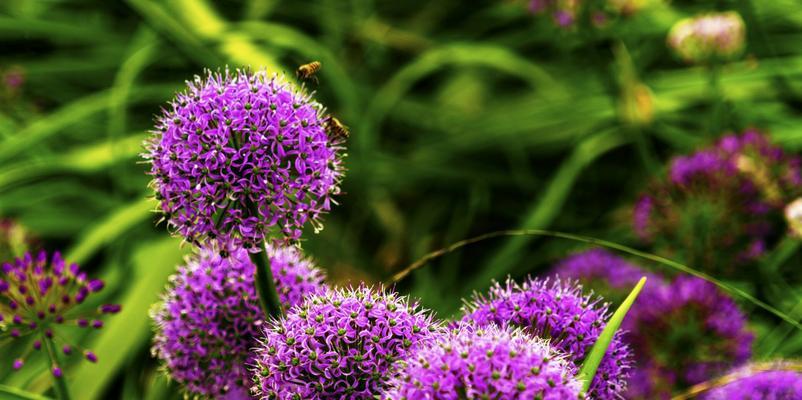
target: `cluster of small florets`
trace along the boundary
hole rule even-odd
[[[802,399],[802,372],[799,365],[789,365],[780,361],[771,365],[750,365],[739,369],[716,380],[714,388],[700,397],[704,400],[750,400],[755,399],[778,400],[791,400]]]
[[[628,398],[657,398],[668,395],[674,390],[688,387],[714,377],[731,368],[742,364],[750,358],[753,335],[746,329],[746,318],[733,301],[709,282],[691,276],[680,276],[668,286],[644,293],[638,300],[638,307],[632,309],[624,322],[624,328],[628,330],[628,341],[635,349],[636,363],[629,386]]]
[[[179,94],[158,119],[154,136],[147,145],[145,157],[150,163],[156,197],[171,229],[192,242],[202,242],[206,239],[232,240],[256,252],[269,228],[275,226],[287,237],[297,239],[307,221],[318,229],[320,216],[331,208],[333,195],[339,194],[341,141],[327,136],[322,107],[307,96],[297,92],[280,78],[263,72],[250,73],[244,71],[209,73],[188,83],[187,91]]]
[[[522,285],[510,280],[504,285],[496,283],[490,290],[488,296],[477,296],[465,308],[463,322],[480,326],[492,324],[502,326],[509,325],[522,328],[529,334],[550,340],[553,346],[567,354],[570,360],[577,365],[581,364],[588,352],[599,336],[609,318],[606,304],[602,304],[600,298],[583,294],[580,286],[572,282],[555,279],[527,279]],[[588,392],[589,397],[602,400],[619,398],[625,389],[629,374],[630,350],[623,340],[623,334],[620,330],[614,336]]]
[[[100,280],[87,278],[86,274],[81,272],[77,264],[67,264],[58,252],[54,253],[49,263],[46,254],[43,250],[35,256],[28,253],[12,262],[3,263],[0,273],[0,340],[9,338],[13,341],[33,339],[31,346],[24,354],[29,354],[31,350],[40,351],[44,345],[53,360],[51,371],[56,378],[62,377],[62,369],[55,355],[60,350],[67,357],[75,352],[76,346],[63,342],[57,331],[68,326],[83,328],[99,329],[103,327],[103,322],[99,317],[104,314],[113,314],[120,311],[120,305],[105,304],[92,311],[82,311],[81,306],[89,296],[103,289],[104,283]],[[93,363],[97,361],[97,356],[89,350],[82,350],[85,359]],[[12,369],[17,370],[23,367],[25,359],[24,355],[13,361]]]
[[[711,147],[702,149],[690,155],[677,157],[672,161],[666,179],[653,185],[637,202],[633,211],[633,225],[635,232],[642,240],[653,243],[674,257],[696,266],[705,266],[708,270],[715,269],[730,276],[735,268],[764,254],[787,229],[782,224],[787,204],[797,197],[802,183],[799,157],[786,154],[781,148],[772,145],[765,136],[753,129],[739,135],[727,135]]]
[[[254,285],[255,267],[244,249],[235,250],[228,254],[223,250],[206,246],[170,279],[170,286],[161,304],[152,316],[156,325],[153,354],[161,360],[171,377],[183,385],[190,394],[207,398],[216,398],[224,394],[247,393],[251,379],[247,366],[253,359],[251,349],[257,345],[265,315],[261,309]],[[324,291],[323,273],[293,247],[268,247],[271,268],[281,303],[288,308],[298,304],[307,296]]]
[[[623,300],[642,277],[648,278],[643,290],[649,290],[666,284],[661,276],[645,270],[638,266],[604,249],[588,249],[568,256],[556,264],[552,270],[551,275],[578,281],[585,290],[590,290],[601,295],[605,300],[617,303]]]
[[[469,325],[462,325],[425,346],[421,347],[403,363],[400,373],[390,381],[390,388],[382,398],[389,400],[435,399],[444,400],[475,399],[497,399],[501,400],[530,399],[553,400],[580,399],[581,386],[574,376],[576,372],[573,364],[566,360],[562,353],[552,348],[545,340],[532,337],[519,330],[489,326],[485,328],[476,328]]]
[[[745,38],[745,25],[743,20],[737,12],[728,12],[706,14],[681,20],[674,25],[668,35],[668,44],[680,57],[689,62],[705,62],[730,59],[738,55],[743,51]]]
[[[268,322],[254,367],[254,373],[258,380],[255,390],[261,399],[365,399],[378,395],[386,388],[388,376],[396,362],[405,358],[418,347],[440,334],[442,329],[429,314],[395,293],[363,287],[352,289],[333,289],[324,294],[311,296],[301,305],[290,310],[284,319]]]

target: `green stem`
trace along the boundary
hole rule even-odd
[[[719,135],[722,128],[721,122],[724,103],[723,92],[720,80],[720,65],[715,61],[708,67],[709,79],[709,83],[710,101],[712,106],[710,127],[709,132],[711,137],[715,137]]]
[[[58,400],[70,400],[70,395],[64,377],[54,377],[54,389]],[[61,365],[58,360],[58,352],[52,339],[45,336],[44,339],[44,344],[51,362],[51,367]]]
[[[256,287],[261,306],[266,315],[275,318],[280,318],[282,315],[282,309],[275,283],[271,267],[266,245],[262,245],[260,251],[256,253],[250,253],[250,258],[256,267],[255,280]],[[247,205],[252,215],[259,215],[257,206],[252,201],[248,200]]]
[[[256,268],[255,283],[261,306],[266,315],[275,318],[280,318],[282,314],[281,304],[278,295],[275,285],[274,279],[270,265],[270,261],[267,253],[267,249],[263,248],[259,253],[250,253],[250,257]]]

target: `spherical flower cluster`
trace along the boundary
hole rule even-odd
[[[332,289],[326,293],[309,297],[303,304],[290,310],[284,319],[267,323],[253,372],[258,379],[256,392],[261,399],[366,399],[378,395],[385,389],[393,364],[439,334],[442,330],[430,315],[396,294],[362,286],[355,289]]]
[[[681,389],[714,377],[732,367],[743,363],[750,358],[753,336],[746,328],[746,318],[733,301],[709,282],[691,276],[681,276],[669,285],[659,290],[644,292],[638,300],[638,307],[632,309],[624,322],[624,327],[629,330],[628,341],[636,351],[636,362],[628,393],[629,398],[646,399],[659,398],[670,395],[673,390]]]
[[[30,252],[12,262],[3,263],[0,273],[0,342],[10,337],[10,343],[16,343],[29,337],[34,341],[20,357],[14,360],[12,366],[14,370],[20,369],[31,350],[40,351],[44,345],[52,360],[51,373],[59,379],[63,373],[56,354],[58,350],[66,356],[73,354],[76,346],[66,343],[58,343],[62,340],[57,331],[69,326],[84,328],[101,329],[104,323],[99,317],[104,314],[112,314],[120,312],[121,306],[113,304],[105,304],[92,311],[82,311],[81,306],[89,296],[102,290],[104,286],[103,280],[88,279],[85,273],[81,272],[77,264],[67,264],[58,252],[54,253],[48,264],[47,253],[43,251],[34,256]],[[82,350],[83,356],[90,362],[97,362],[97,356],[89,350]]]
[[[706,14],[681,20],[674,25],[668,34],[668,44],[680,57],[689,62],[705,62],[717,60],[726,60],[736,57],[743,51],[745,38],[745,23],[738,13],[732,11],[728,12]]]
[[[404,362],[400,373],[391,380],[390,388],[382,398],[389,400],[436,399],[443,400],[476,399],[496,399],[501,400],[528,399],[559,400],[580,398],[581,384],[574,378],[575,368],[560,352],[552,348],[545,340],[531,337],[520,330],[490,326],[486,328],[474,328],[469,325],[464,325],[442,336],[436,341],[420,348]]]
[[[255,267],[244,249],[232,251],[228,254],[212,247],[205,247],[173,276],[162,303],[152,315],[157,328],[152,353],[161,360],[167,372],[192,395],[208,398],[216,398],[224,394],[231,396],[249,391],[250,374],[246,366],[254,359],[251,350],[257,345],[265,315],[261,309],[254,283]],[[306,296],[327,290],[323,280],[323,273],[317,268],[294,247],[271,247],[267,250],[280,301],[288,308],[301,303]]]
[[[649,290],[666,284],[663,278],[653,273],[647,271],[604,249],[591,249],[570,255],[556,264],[552,270],[552,275],[579,281],[586,290],[591,289],[595,292],[600,294],[604,299],[618,303],[626,297],[642,277],[647,277],[647,282],[643,290]]]
[[[754,130],[749,130],[740,135],[727,135],[712,146],[685,156],[676,157],[672,161],[666,178],[650,186],[636,203],[633,213],[633,227],[636,235],[646,242],[651,242],[674,258],[727,275],[733,274],[737,267],[762,255],[787,230],[783,226],[783,214],[787,203],[798,196],[802,187],[801,161],[799,157],[787,154],[781,148],[772,145],[764,135]]]
[[[476,296],[465,309],[464,322],[481,326],[495,324],[500,326],[509,325],[522,328],[528,333],[546,339],[550,339],[553,346],[567,354],[570,360],[577,365],[581,364],[603,329],[609,317],[606,305],[600,303],[601,299],[583,294],[580,286],[571,282],[554,279],[537,280],[528,278],[521,286],[510,280],[503,286],[497,283],[490,289],[488,296]],[[629,371],[630,350],[623,340],[622,334],[619,330],[614,336],[588,392],[591,398],[603,400],[619,398],[625,389]]]
[[[777,400],[795,400],[802,399],[802,374],[797,365],[795,369],[785,369],[781,362],[769,368],[762,366],[747,366],[722,378],[723,382],[702,396],[702,400],[750,400],[754,399]]]
[[[609,17],[614,17],[619,15],[626,16],[630,16],[643,8],[648,0],[607,0],[599,2],[598,1],[576,0],[529,0],[529,11],[534,14],[546,14],[550,16],[556,25],[563,28],[567,28],[576,25],[583,11],[583,7],[590,7],[589,15],[594,26],[602,26],[607,22]]]
[[[158,119],[154,135],[148,143],[144,157],[149,161],[156,197],[171,229],[192,242],[201,242],[208,238],[234,241],[255,251],[270,227],[276,226],[287,237],[297,240],[305,223],[310,222],[316,229],[320,228],[319,217],[330,209],[333,195],[338,193],[342,170],[340,162],[341,139],[327,137],[325,126],[326,118],[320,105],[276,76],[270,77],[264,72],[251,73],[243,71],[232,73],[227,70],[222,73],[209,73],[203,78],[196,76],[185,92],[179,93]]]

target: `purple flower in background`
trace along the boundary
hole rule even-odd
[[[333,289],[324,294],[310,296],[303,304],[290,310],[284,319],[268,322],[253,370],[257,381],[256,392],[261,399],[367,399],[379,394],[385,389],[393,365],[442,331],[440,325],[434,322],[430,314],[396,294],[362,286],[354,289]]]
[[[609,318],[606,304],[602,304],[600,298],[584,295],[580,286],[572,282],[555,279],[527,279],[521,286],[509,279],[504,286],[497,283],[492,286],[487,296],[476,296],[465,308],[463,322],[480,326],[496,325],[501,326],[509,325],[522,328],[529,334],[551,340],[551,344],[568,355],[570,361],[577,365],[581,364],[589,350],[595,342]],[[619,330],[614,337],[601,363],[588,393],[591,398],[603,400],[620,398],[625,389],[629,373],[630,350],[623,340],[623,334]]]
[[[193,243],[215,238],[240,244],[256,252],[267,231],[275,226],[288,238],[297,239],[307,221],[317,230],[321,228],[319,217],[330,209],[333,195],[338,194],[342,170],[340,161],[341,139],[327,137],[324,125],[326,120],[321,106],[276,76],[270,77],[263,71],[252,73],[244,71],[228,72],[208,73],[203,78],[196,76],[185,92],[179,93],[158,118],[156,129],[144,155],[151,165],[152,185],[170,228]]]
[[[644,290],[652,290],[666,284],[661,276],[647,271],[604,249],[590,249],[573,254],[565,258],[555,265],[551,272],[552,275],[579,281],[586,290],[591,289],[607,300],[619,302],[625,298],[643,276],[648,279]],[[632,306],[637,307],[637,302]]]
[[[578,24],[584,6],[590,8],[590,21],[597,27],[605,25],[610,17],[618,15],[631,16],[644,7],[644,0],[607,0],[603,1],[573,0],[530,0],[528,8],[531,13],[536,14],[544,14],[550,16],[554,23],[561,28],[570,28]]]
[[[750,400],[754,399],[775,400],[797,400],[802,399],[802,373],[797,365],[792,369],[783,369],[787,366],[782,363],[777,363],[768,367],[761,365],[750,365],[735,371],[717,380],[715,387],[702,396],[702,400]]]
[[[624,322],[624,326],[629,332],[628,341],[635,350],[635,363],[627,397],[637,399],[668,398],[672,392],[712,378],[726,370],[745,362],[750,358],[753,335],[747,330],[745,317],[731,298],[721,292],[715,285],[695,277],[679,276],[671,285],[643,293],[638,300],[639,306],[632,309]]]
[[[501,328],[492,325],[485,328],[475,328],[469,325],[463,325],[420,348],[405,361],[401,363],[401,372],[390,380],[390,388],[382,398],[389,400],[436,399],[443,400],[476,399],[491,399],[506,400],[523,399],[559,400],[580,398],[581,385],[574,377],[576,371],[574,365],[565,359],[564,355],[550,346],[547,341],[529,336],[520,330]]]
[[[161,360],[167,372],[192,395],[207,398],[216,398],[224,394],[230,398],[246,398],[251,377],[247,367],[254,357],[251,349],[257,346],[265,316],[260,307],[254,283],[255,268],[245,250],[240,248],[222,256],[217,248],[205,247],[172,277],[162,305],[153,314],[156,331],[152,353]],[[268,254],[280,301],[288,308],[301,303],[306,296],[326,291],[322,273],[294,247],[268,247]]]
[[[42,251],[35,255],[28,253],[12,262],[3,263],[0,273],[0,327],[4,327],[0,332],[0,342],[10,338],[10,343],[19,345],[19,341],[28,340],[33,341],[20,356],[14,360],[11,366],[15,370],[22,368],[25,360],[31,351],[41,351],[43,347],[53,359],[52,372],[55,377],[60,378],[62,374],[56,353],[62,353],[65,357],[73,354],[77,346],[65,342],[58,331],[70,327],[101,329],[104,323],[98,318],[105,314],[113,314],[120,311],[120,306],[111,304],[102,305],[94,310],[87,310],[82,306],[91,295],[102,290],[105,284],[100,280],[88,279],[85,273],[80,270],[78,264],[66,264],[59,252],[55,252],[48,264],[47,253]],[[96,354],[88,350],[81,350],[82,355],[90,362],[97,362]]]
[[[783,224],[785,206],[799,196],[802,182],[799,157],[787,154],[779,147],[772,145],[764,135],[753,129],[742,134],[725,136],[712,146],[672,160],[665,178],[651,185],[637,201],[633,210],[633,230],[640,239],[653,244],[669,256],[700,267],[729,276],[735,273],[740,266],[761,256],[788,230]]]

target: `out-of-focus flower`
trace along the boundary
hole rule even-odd
[[[269,77],[264,71],[253,73],[243,71],[231,72],[227,70],[221,73],[208,72],[204,78],[198,76],[162,111],[144,157],[149,163],[157,199],[171,229],[192,242],[201,242],[206,239],[221,239],[257,251],[265,235],[274,226],[288,238],[297,239],[307,221],[320,230],[319,217],[330,209],[334,195],[339,194],[339,183],[342,175],[340,138],[330,138],[326,132],[324,111],[320,105],[276,76]]]
[[[581,17],[582,7],[590,7],[589,13],[590,21],[594,26],[599,27],[604,26],[611,17],[622,16],[628,17],[636,13],[645,7],[651,0],[613,0],[599,1],[577,0],[530,0],[529,5],[529,11],[534,14],[541,14],[550,16],[555,24],[562,28],[568,28],[577,25]]]
[[[263,399],[365,399],[380,395],[385,388],[394,364],[442,332],[440,325],[432,320],[431,315],[394,293],[362,286],[354,289],[332,289],[325,293],[311,296],[301,305],[290,310],[283,319],[268,322],[258,352],[253,372],[258,382],[255,388],[256,394]]]
[[[802,373],[799,369],[799,365],[795,365],[793,369],[787,369],[785,363],[780,362],[769,366],[757,364],[746,366],[726,375],[714,382],[714,388],[705,393],[701,398],[705,400],[751,400],[755,399],[776,400],[791,400],[802,399]]]
[[[772,145],[764,135],[752,129],[740,135],[727,135],[712,146],[672,160],[667,176],[649,187],[635,204],[633,212],[633,229],[642,240],[653,244],[672,257],[705,269],[731,275],[742,265],[762,255],[787,230],[783,225],[783,213],[787,203],[799,196],[802,186],[801,161],[799,157],[787,154],[779,147]]]
[[[689,62],[706,62],[718,60],[726,60],[734,58],[742,53],[745,40],[745,23],[737,12],[731,11],[727,12],[706,14],[681,20],[674,25],[668,34],[668,44],[680,57]]]
[[[626,297],[642,277],[647,277],[647,282],[643,290],[654,290],[667,284],[661,276],[645,270],[603,249],[591,249],[570,255],[555,265],[551,272],[552,275],[579,281],[585,290],[590,289],[599,294],[605,299],[618,304]],[[637,301],[632,307],[638,307]]]
[[[627,340],[635,350],[635,362],[626,398],[639,399],[668,398],[674,390],[685,388],[714,377],[723,372],[749,360],[753,335],[746,329],[746,318],[733,301],[712,284],[698,278],[680,275],[673,283],[658,290],[644,292],[625,320],[624,327],[629,332]]]
[[[389,400],[436,399],[443,400],[476,399],[521,400],[526,399],[559,400],[580,398],[581,385],[574,377],[576,370],[573,364],[566,360],[564,355],[550,346],[547,341],[529,336],[520,330],[501,328],[492,325],[485,328],[475,328],[469,325],[463,325],[444,335],[436,341],[420,348],[402,364],[400,373],[391,380],[390,388],[382,398]]]
[[[241,393],[247,393],[252,376],[247,368],[256,355],[250,350],[257,346],[265,316],[259,304],[254,283],[255,268],[244,248],[222,255],[220,249],[205,246],[170,278],[170,285],[161,305],[153,312],[156,331],[152,353],[161,360],[168,374],[179,383],[194,397],[217,398],[224,395],[235,398]],[[294,247],[271,247],[267,250],[280,302],[288,308],[301,303],[307,296],[326,291],[322,273]]]
[[[531,335],[551,340],[552,346],[566,353],[569,360],[577,365],[581,364],[588,352],[599,336],[609,318],[606,304],[602,304],[600,298],[583,294],[580,286],[572,282],[550,279],[539,280],[530,278],[520,285],[509,279],[505,285],[493,284],[487,296],[477,295],[464,309],[463,323],[485,326],[492,324],[503,326],[509,325],[522,328]],[[588,392],[591,398],[603,400],[620,398],[625,389],[629,374],[630,350],[623,340],[623,335],[620,330],[614,336]]]
[[[17,370],[23,367],[26,357],[33,351],[40,351],[44,347],[52,361],[51,371],[56,378],[62,378],[62,369],[59,359],[58,353],[68,356],[80,351],[86,360],[97,363],[97,356],[89,350],[74,351],[79,347],[65,341],[58,331],[70,326],[82,328],[99,329],[103,327],[102,315],[118,313],[121,309],[120,305],[110,304],[102,305],[93,311],[83,310],[81,306],[89,296],[103,289],[104,283],[100,280],[87,278],[86,274],[81,272],[77,264],[66,264],[58,251],[54,253],[48,264],[47,253],[43,251],[35,255],[28,253],[12,262],[3,263],[0,273],[0,343],[10,343],[22,347],[21,341],[29,340],[29,346],[24,353],[13,361],[12,368]]]
[[[802,238],[802,198],[797,198],[788,204],[785,208],[784,213],[786,222],[789,228],[790,234],[798,238]]]
[[[10,261],[17,257],[23,256],[35,241],[23,226],[10,219],[0,219],[0,262]]]

